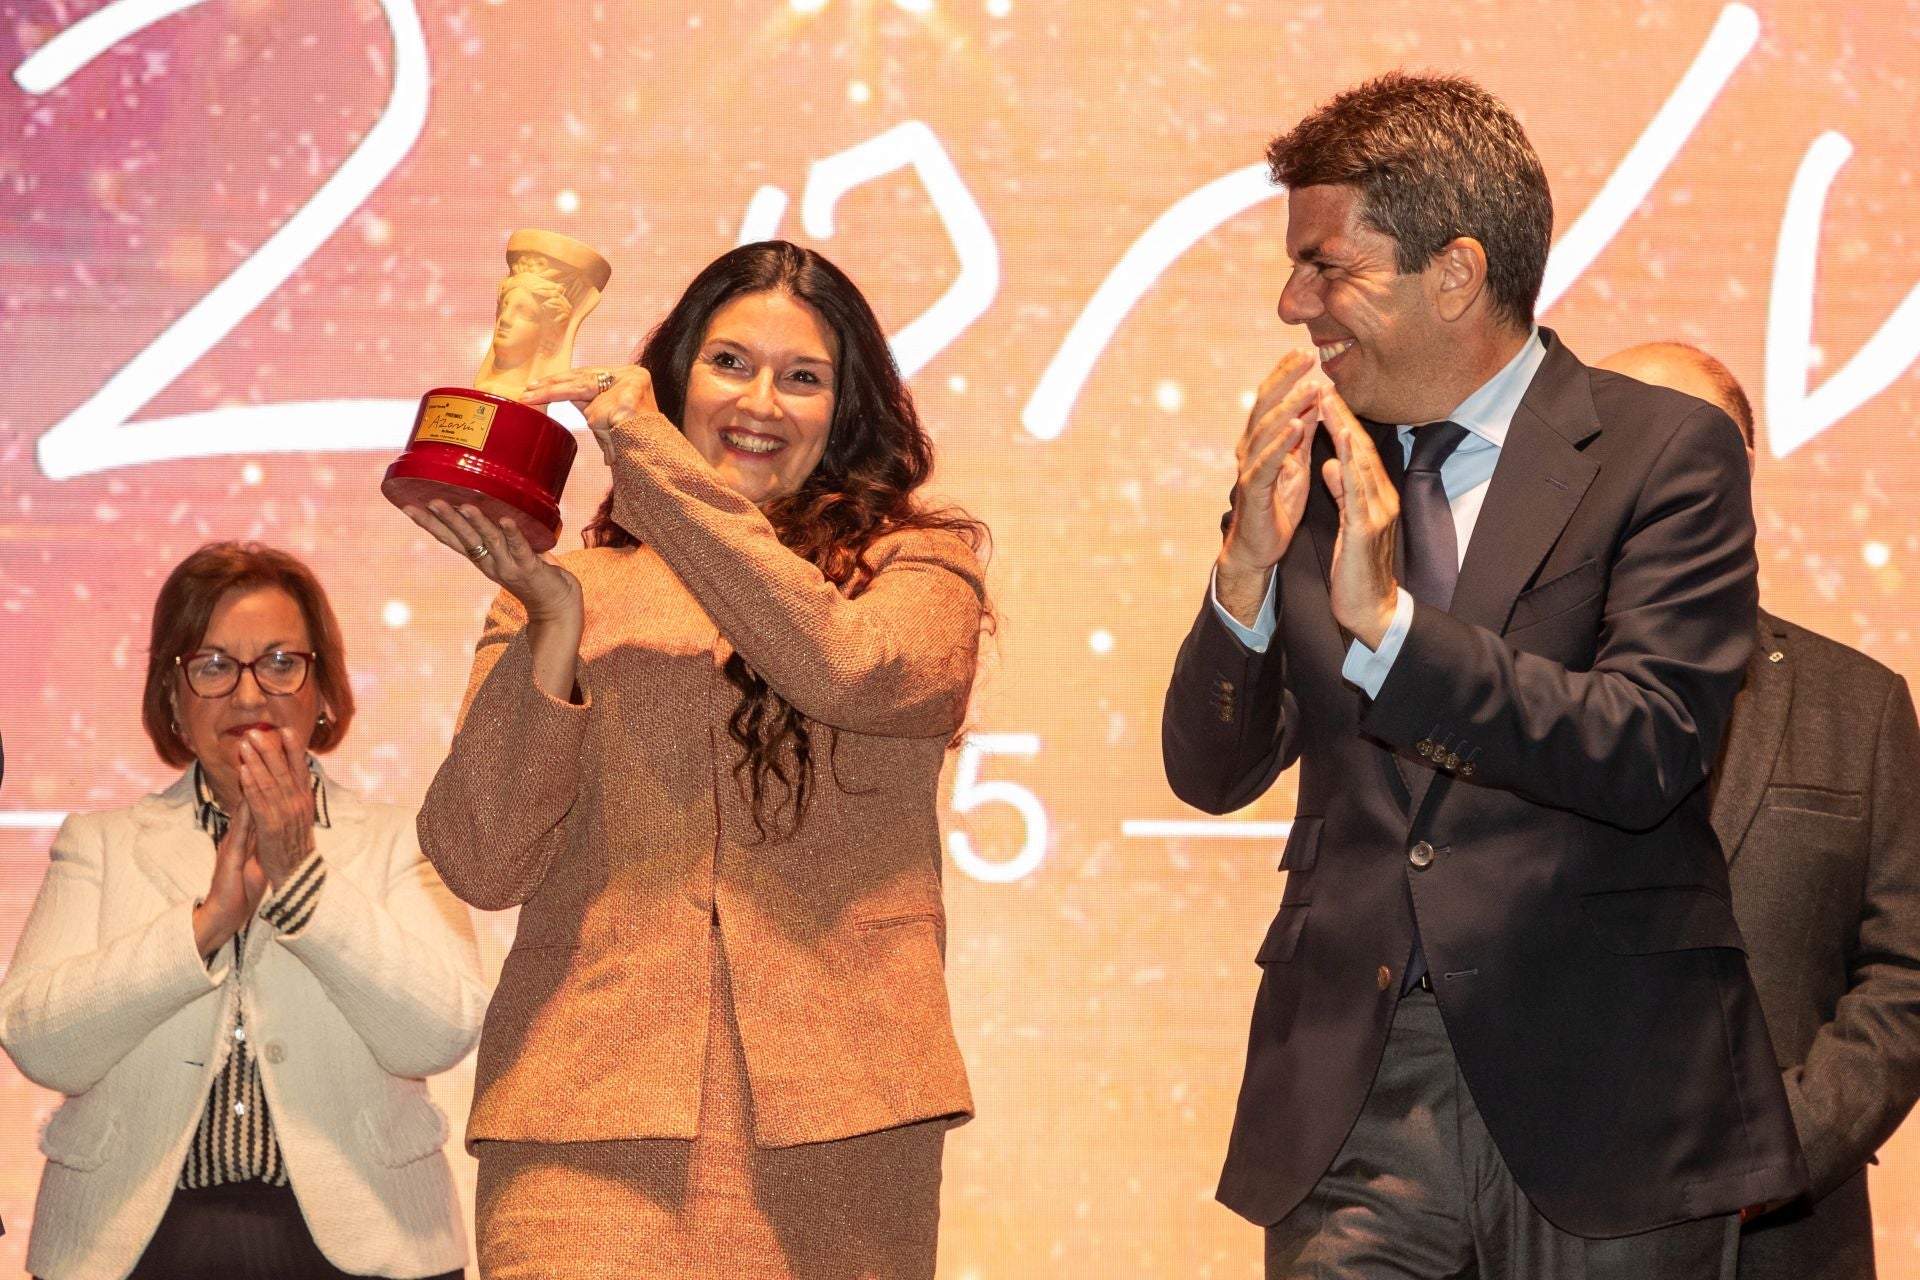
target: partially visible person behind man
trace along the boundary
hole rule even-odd
[[[1746,1224],[1739,1265],[1740,1280],[1866,1280],[1876,1275],[1866,1166],[1920,1098],[1920,788],[1920,723],[1905,679],[1858,651],[1761,610],[1758,642],[1735,706],[1717,773],[1711,819],[1730,864],[1734,906],[1810,1170],[1812,1195]],[[1600,362],[1600,367],[1695,396],[1725,410],[1742,429],[1750,465],[1755,457],[1754,413],[1738,382],[1718,359],[1685,344],[1661,342],[1630,347]]]
[[[1586,366],[1533,318],[1553,217],[1544,169],[1512,113],[1480,87],[1457,77],[1390,74],[1337,95],[1269,147],[1273,176],[1289,190],[1282,320],[1305,327],[1331,389],[1315,386],[1312,356],[1290,352],[1263,384],[1238,451],[1239,475],[1212,586],[1177,660],[1163,719],[1163,763],[1176,794],[1211,813],[1245,806],[1297,760],[1301,768],[1283,901],[1257,957],[1264,969],[1220,1199],[1265,1227],[1268,1277],[1687,1280],[1732,1276],[1741,1209],[1799,1194],[1807,1183],[1777,1065],[1743,959],[1704,787],[1753,642],[1758,570],[1737,434],[1719,409]]]

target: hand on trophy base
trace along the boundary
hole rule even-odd
[[[574,436],[536,407],[474,389],[441,387],[424,395],[407,450],[389,468],[380,488],[395,507],[422,506],[437,498],[456,506],[471,502],[496,522],[511,516],[537,552],[547,551],[557,542],[561,521],[559,498],[578,448]]]

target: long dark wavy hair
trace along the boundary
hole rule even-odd
[[[667,316],[648,335],[634,359],[649,372],[660,412],[680,426],[693,365],[717,310],[739,295],[782,292],[811,308],[835,334],[834,403],[827,444],[819,463],[797,492],[761,506],[784,546],[812,564],[849,599],[863,593],[875,573],[867,555],[878,540],[903,529],[939,529],[956,533],[980,554],[988,541],[985,527],[955,507],[928,507],[914,497],[933,469],[933,450],[878,320],[861,292],[835,264],[810,249],[779,240],[742,245],[717,259],[696,276]],[[814,724],[785,700],[735,652],[724,666],[725,675],[742,695],[730,718],[730,735],[744,752],[734,771],[750,798],[755,824],[764,840],[771,824],[786,837],[798,831],[815,788]],[[632,547],[641,541],[613,518],[613,495],[610,491],[582,533],[587,547]],[[827,757],[830,765],[838,733],[828,725]]]

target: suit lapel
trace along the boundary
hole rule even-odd
[[[1405,456],[1396,426],[1365,422],[1376,451],[1385,465],[1396,492],[1400,491],[1404,478]],[[1328,457],[1334,456],[1329,442]]]
[[[1322,464],[1335,456],[1330,441],[1325,431],[1317,431],[1310,453],[1311,472],[1305,522],[1307,530],[1312,540],[1324,585],[1330,590],[1334,555],[1339,528],[1338,508],[1321,479]],[[1346,637],[1342,632],[1343,648]]]
[[[1734,859],[1759,808],[1783,743],[1795,682],[1793,659],[1779,621],[1763,611],[1760,615],[1760,634],[1733,708],[1715,778],[1711,816],[1712,824],[1728,862]]]
[[[1601,430],[1583,367],[1544,329],[1542,338],[1550,340],[1547,357],[1512,422],[1463,563],[1449,613],[1464,622],[1502,633],[1516,599],[1542,566],[1597,474],[1599,466],[1578,447]]]
[[[174,901],[195,899],[206,895],[214,865],[213,843],[195,823],[192,769],[163,792],[143,797],[133,808],[139,832],[133,843],[132,856],[150,880]]]
[[[1540,330],[1547,354],[1511,423],[1462,564],[1449,614],[1469,624],[1502,633],[1517,598],[1538,572],[1598,473],[1598,465],[1579,448],[1601,430],[1584,367],[1547,328]],[[1409,786],[1409,816],[1418,817],[1439,771],[1425,761],[1404,752],[1395,757]]]
[[[1306,515],[1306,528],[1314,544],[1323,582],[1330,592],[1333,561],[1339,530],[1338,507],[1320,478],[1323,464],[1336,456],[1326,431],[1318,431],[1311,453],[1313,471]],[[1400,487],[1404,466],[1401,447],[1394,426],[1364,422],[1377,452],[1386,466],[1396,490]],[[1412,778],[1402,761],[1382,744],[1381,754],[1394,766],[1382,769],[1384,779],[1402,805],[1406,802]],[[1352,636],[1336,624],[1339,652],[1344,653],[1352,640]]]
[[[1336,457],[1330,438],[1323,429],[1317,433],[1310,454],[1312,471],[1305,522],[1314,544],[1324,584],[1330,588],[1334,555],[1339,529],[1338,508],[1321,477],[1324,464]],[[1403,451],[1394,427],[1370,422],[1363,422],[1397,492],[1402,485],[1404,469]]]
[[[343,866],[349,864],[366,850],[360,828],[368,816],[368,811],[355,795],[338,785],[321,770],[328,800],[328,818],[331,825],[315,828],[315,847],[328,865]]]

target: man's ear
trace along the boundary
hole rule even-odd
[[[1429,293],[1441,318],[1448,322],[1456,321],[1468,313],[1484,292],[1487,282],[1487,257],[1483,245],[1475,238],[1462,236],[1450,241],[1436,253],[1427,270]]]

